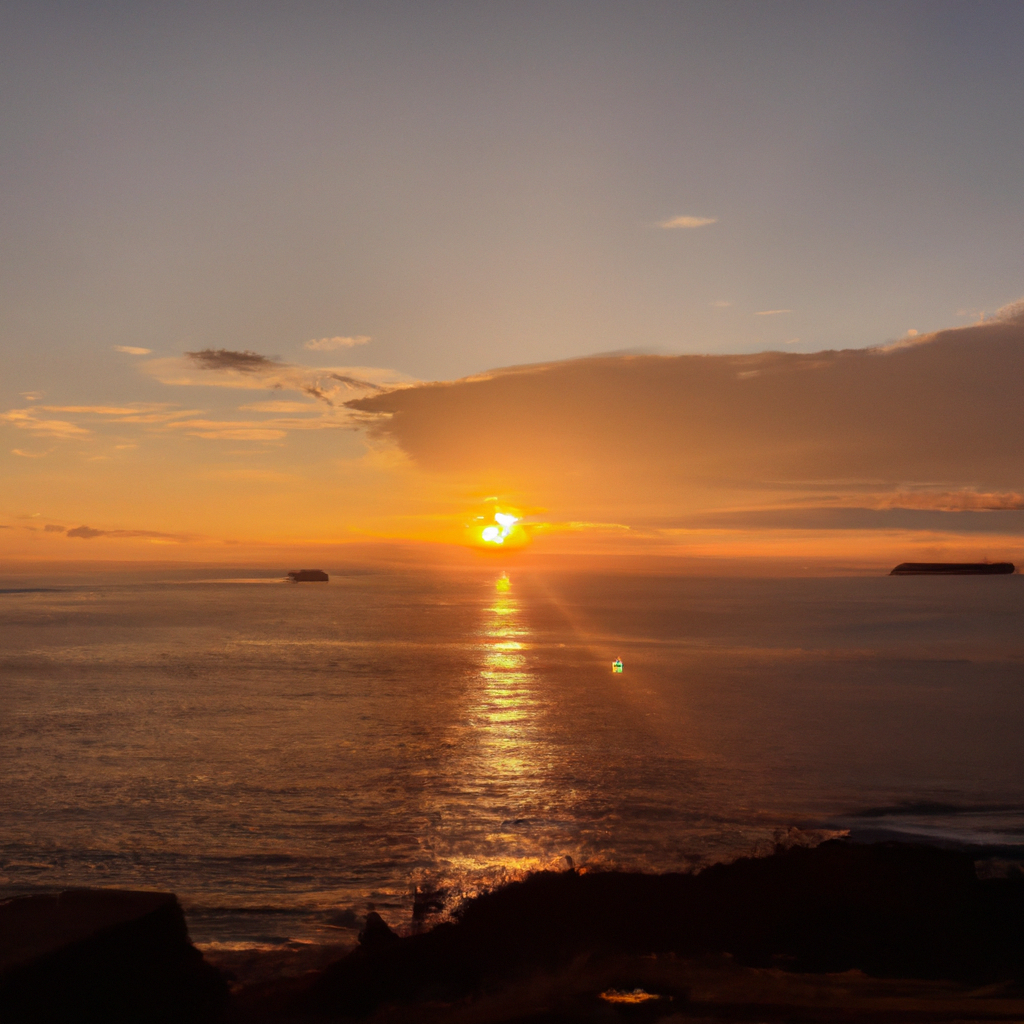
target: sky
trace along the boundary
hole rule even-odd
[[[0,556],[11,558],[193,558],[242,560],[363,541],[462,543],[498,509],[520,516],[536,550],[659,552],[878,561],[907,555],[1001,557],[1019,550],[1020,458],[1005,431],[1015,429],[1024,271],[1024,78],[1019,72],[1024,9],[1019,3],[664,3],[84,4],[0,3],[0,228]],[[915,373],[930,374],[948,406],[918,402]],[[905,393],[914,415],[892,412]]]

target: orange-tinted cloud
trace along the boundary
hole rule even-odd
[[[349,407],[381,417],[371,430],[399,445],[416,464],[450,480],[476,481],[481,489],[499,491],[524,503],[547,506],[555,518],[667,527],[696,525],[693,516],[746,516],[743,527],[940,529],[973,532],[996,528],[983,510],[1018,510],[1024,486],[1024,405],[1017,397],[1018,382],[1024,379],[1024,316],[1016,311],[1000,320],[912,339],[915,344],[881,349],[726,356],[615,356],[509,369],[451,383],[423,385],[348,402]]]

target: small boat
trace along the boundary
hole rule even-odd
[[[897,565],[888,575],[898,576],[907,575],[1000,575],[1011,574],[1015,572],[1015,565],[1009,562],[987,563],[913,563],[908,562]]]
[[[305,569],[291,571],[287,574],[289,579],[295,582],[328,582],[329,578],[328,574],[321,570]]]

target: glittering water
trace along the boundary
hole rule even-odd
[[[382,570],[333,575],[330,584],[284,584],[265,572],[234,580],[191,570],[0,579],[0,896],[81,885],[156,888],[178,892],[200,943],[343,942],[371,903],[397,926],[409,924],[415,887],[456,896],[532,868],[565,861],[673,870],[842,830],[983,844],[1001,855],[1016,855],[1024,842],[1024,580],[1005,578],[751,580],[529,571],[512,566],[468,571]]]

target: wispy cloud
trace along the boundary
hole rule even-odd
[[[269,413],[308,413],[316,407],[311,402],[279,400],[269,400],[260,402],[245,404],[238,407],[240,411],[264,412]]]
[[[719,218],[713,217],[705,217],[685,215],[679,215],[660,222],[659,227],[670,230],[675,229],[694,229],[710,225],[716,223]]]
[[[392,370],[372,367],[331,367],[319,368],[293,365],[247,350],[207,349],[185,353],[185,360],[156,359],[144,364],[145,369],[164,383],[178,385],[200,385],[254,389],[287,390],[303,393],[332,408],[351,397],[353,391],[376,392],[413,383],[412,378]],[[339,415],[351,415],[339,409]]]
[[[326,378],[332,380],[337,381],[350,388],[359,389],[368,389],[378,391],[384,391],[385,387],[360,378],[335,372],[326,373]]]
[[[726,308],[731,306],[733,304],[729,301],[723,300],[718,300],[711,303],[712,306],[716,308]]]
[[[0,414],[0,422],[6,422],[19,429],[27,431],[39,436],[46,436],[65,439],[89,437],[92,432],[66,420],[44,418],[41,414],[44,410],[44,406],[25,409],[13,409]]]
[[[133,403],[126,406],[48,406],[38,407],[46,411],[76,414],[102,418],[115,422],[130,424],[160,424],[169,423],[177,419],[201,415],[201,410],[189,410],[179,408],[169,403]]]
[[[26,451],[22,449],[16,448],[11,450],[12,454],[14,454],[24,458],[41,458],[45,457],[51,453],[54,449],[48,449],[45,451],[38,452]]]
[[[147,530],[102,530],[83,525],[66,531],[66,537],[88,540],[102,537],[115,538],[135,538],[179,542],[195,539],[188,535],[167,533]]]
[[[953,491],[937,491],[931,490],[899,491],[886,495],[879,495],[876,499],[877,507],[953,511],[1024,511],[1024,492],[982,492],[966,489]]]
[[[26,392],[20,393],[20,396],[27,401],[37,401],[41,400],[45,393],[41,391],[28,391]]]
[[[129,346],[113,345],[113,350],[126,354],[133,355],[146,355],[151,354],[152,350],[148,348]]]
[[[311,351],[329,351],[344,348],[349,348],[366,344],[371,340],[370,336],[338,336],[310,340],[305,343],[304,348]]]
[[[769,310],[756,311],[755,315],[762,316],[767,316],[791,313],[793,309],[771,309]]]

